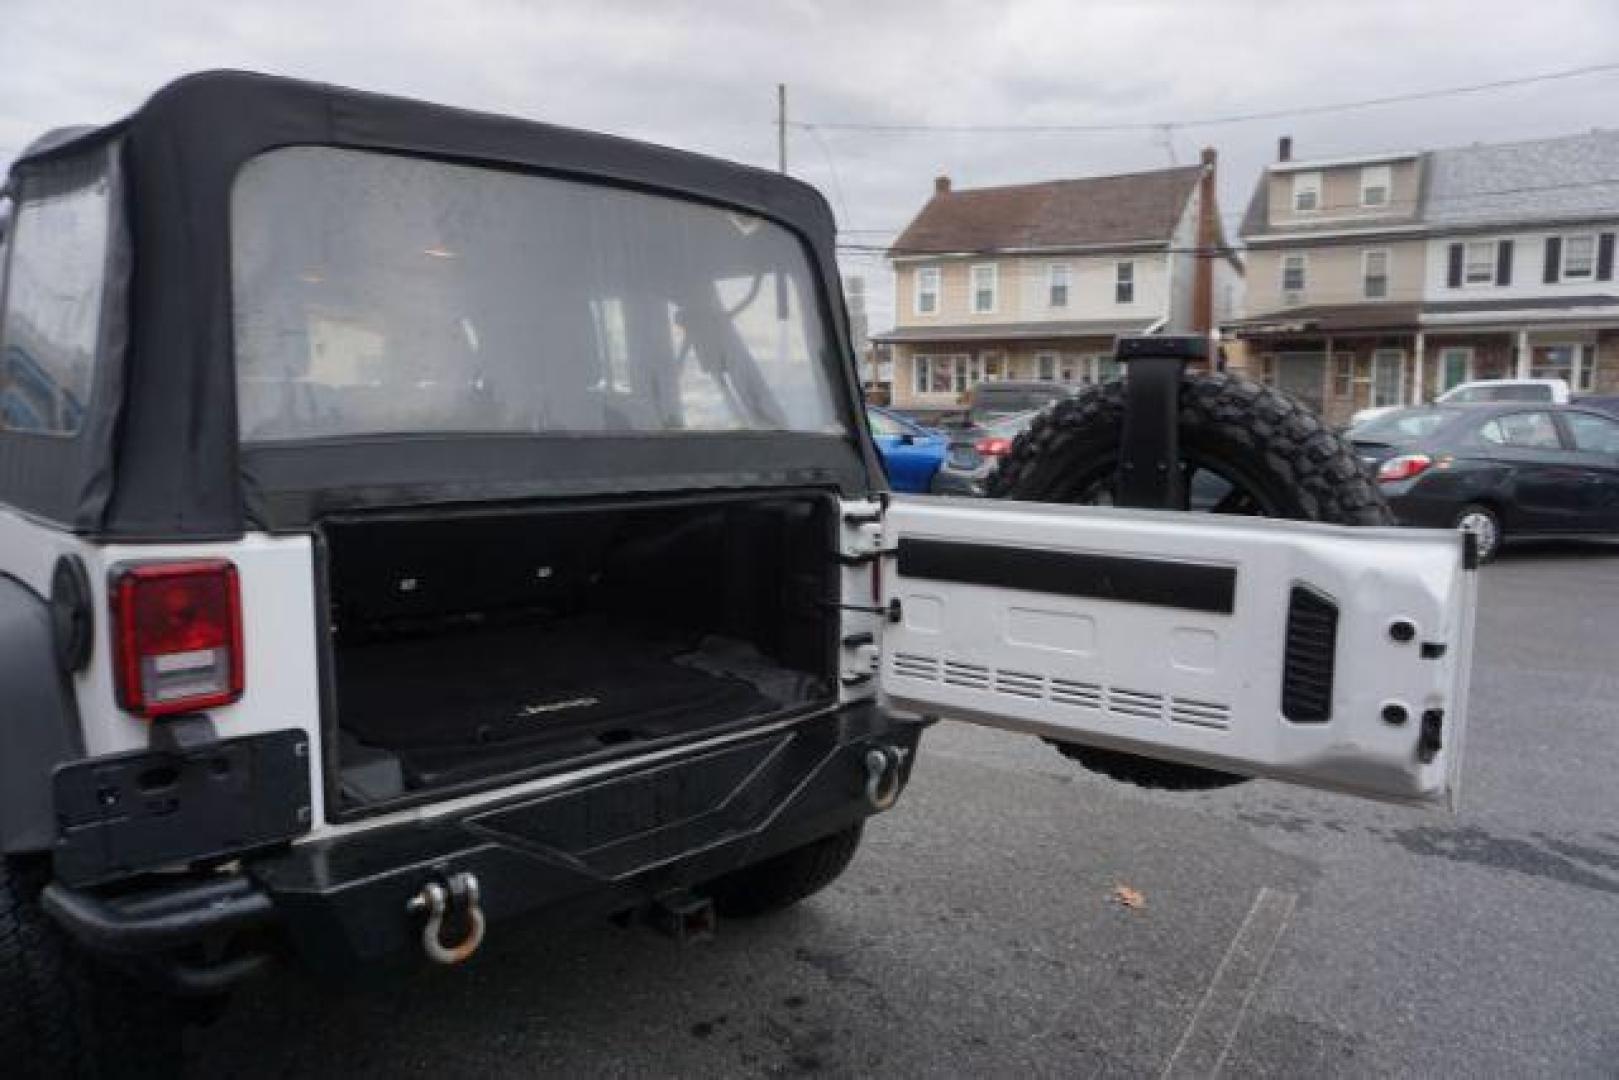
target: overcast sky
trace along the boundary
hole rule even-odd
[[[790,116],[802,121],[919,124],[1061,124],[1159,123],[1337,102],[1520,77],[1619,60],[1619,4],[1612,0],[1374,0],[1263,2],[1016,0],[993,2],[682,2],[444,0],[230,0],[0,0],[0,163],[52,125],[113,120],[177,74],[213,67],[237,67],[305,77],[617,133],[774,167],[775,84],[788,84]],[[1619,125],[1619,71],[1531,86],[1310,117],[1125,135],[790,132],[789,168],[827,193],[848,242],[882,244],[915,213],[941,171],[962,187],[1131,171],[1193,161],[1203,144],[1220,150],[1222,208],[1233,231],[1259,170],[1284,132],[1295,136],[1296,157],[1523,139]],[[891,321],[890,284],[877,257],[849,255],[844,268],[873,278],[873,328]]]

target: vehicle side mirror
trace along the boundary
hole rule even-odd
[[[902,445],[914,445],[916,440],[914,435],[908,431],[899,435],[899,443]]]

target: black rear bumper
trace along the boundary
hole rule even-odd
[[[897,750],[907,780],[922,725],[890,717],[870,703],[811,716],[789,727],[700,752],[687,753],[461,811],[426,806],[417,820],[304,843],[244,860],[233,873],[149,879],[148,885],[79,890],[57,882],[47,892],[48,909],[71,935],[93,952],[158,962],[183,957],[188,979],[195,981],[197,957],[242,956],[242,940],[278,940],[314,968],[339,971],[418,948],[424,919],[406,908],[426,884],[469,872],[479,880],[481,906],[490,926],[525,914],[565,923],[631,909],[854,824],[877,810],[867,793],[867,754],[876,747]]]

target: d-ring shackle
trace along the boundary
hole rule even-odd
[[[430,959],[441,964],[456,964],[468,959],[480,947],[485,935],[486,919],[479,903],[479,884],[475,875],[468,872],[459,872],[450,878],[447,885],[438,881],[428,882],[407,904],[407,911],[413,915],[425,912],[428,917],[421,934],[423,950]],[[462,898],[469,931],[460,943],[446,947],[440,936],[452,895],[458,895]]]

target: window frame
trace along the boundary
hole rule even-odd
[[[1493,286],[1496,282],[1499,266],[1499,240],[1494,238],[1486,240],[1469,240],[1463,242],[1463,250],[1461,288],[1476,288]],[[1474,249],[1484,249],[1488,251],[1488,272],[1484,277],[1474,280],[1473,273],[1475,265],[1473,255]]]
[[[1561,238],[1559,265],[1559,282],[1570,280],[1586,282],[1595,280],[1599,243],[1596,233],[1580,233],[1564,234]],[[1575,272],[1570,269],[1570,255],[1575,241],[1583,241],[1589,244],[1584,272]]]
[[[999,284],[998,262],[974,263],[969,268],[968,282],[969,288],[969,310],[973,315],[996,314],[998,310]],[[988,290],[990,301],[988,307],[979,307],[980,294],[986,290],[980,288],[978,279],[980,271],[989,271],[989,286]]]
[[[1404,403],[1406,398],[1406,353],[1404,349],[1388,347],[1374,349],[1370,355],[1368,370],[1368,402],[1371,407],[1398,407]],[[1383,366],[1379,361],[1386,361],[1391,358],[1394,360],[1395,380],[1393,400],[1382,400],[1379,396],[1379,370]]]
[[[1058,353],[1050,351],[1041,351],[1034,354],[1036,378],[1041,381],[1056,382],[1060,362]]]
[[[1136,302],[1135,296],[1136,276],[1135,272],[1136,260],[1116,260],[1114,264],[1114,304],[1119,305],[1130,305]]]
[[[939,313],[942,296],[942,268],[938,266],[921,266],[916,268],[913,280],[913,315],[935,315]],[[931,297],[931,307],[923,308],[923,296]],[[924,288],[924,278],[931,275],[932,280],[931,288]]]
[[[1068,308],[1072,291],[1072,264],[1065,262],[1055,262],[1047,264],[1047,308]],[[1062,298],[1058,299],[1058,289],[1060,289]]]
[[[1571,410],[1559,414],[1569,447],[1573,452],[1591,454],[1619,454],[1619,419],[1603,414],[1579,410]],[[1581,446],[1576,422],[1593,422],[1612,430],[1614,441],[1610,446],[1603,448],[1589,448]]]
[[[933,354],[913,354],[911,358],[912,372],[912,386],[913,394],[918,396],[931,393],[930,382]]]
[[[1294,214],[1310,214],[1319,213],[1322,208],[1323,174],[1320,170],[1309,170],[1292,173],[1291,203]],[[1311,206],[1301,206],[1301,195],[1311,195]]]
[[[1361,166],[1359,184],[1360,204],[1361,208],[1386,208],[1392,203],[1392,165],[1387,164]],[[1381,200],[1373,201],[1368,199],[1368,191],[1380,189],[1383,193]],[[1369,182],[1371,178],[1380,178],[1381,183]]]
[[[1390,291],[1392,262],[1392,250],[1388,248],[1371,248],[1362,250],[1361,265],[1361,276],[1362,296],[1366,299],[1387,299]],[[1381,290],[1375,294],[1371,289],[1371,283],[1375,278],[1370,272],[1370,263],[1374,257],[1381,257],[1383,264],[1382,272],[1379,276],[1382,282]]]
[[[1302,299],[1308,288],[1309,257],[1307,251],[1282,252],[1278,261],[1279,282],[1279,292],[1285,300],[1288,294],[1295,293]],[[1299,285],[1295,288],[1288,285],[1289,262],[1297,259],[1299,276]]]

